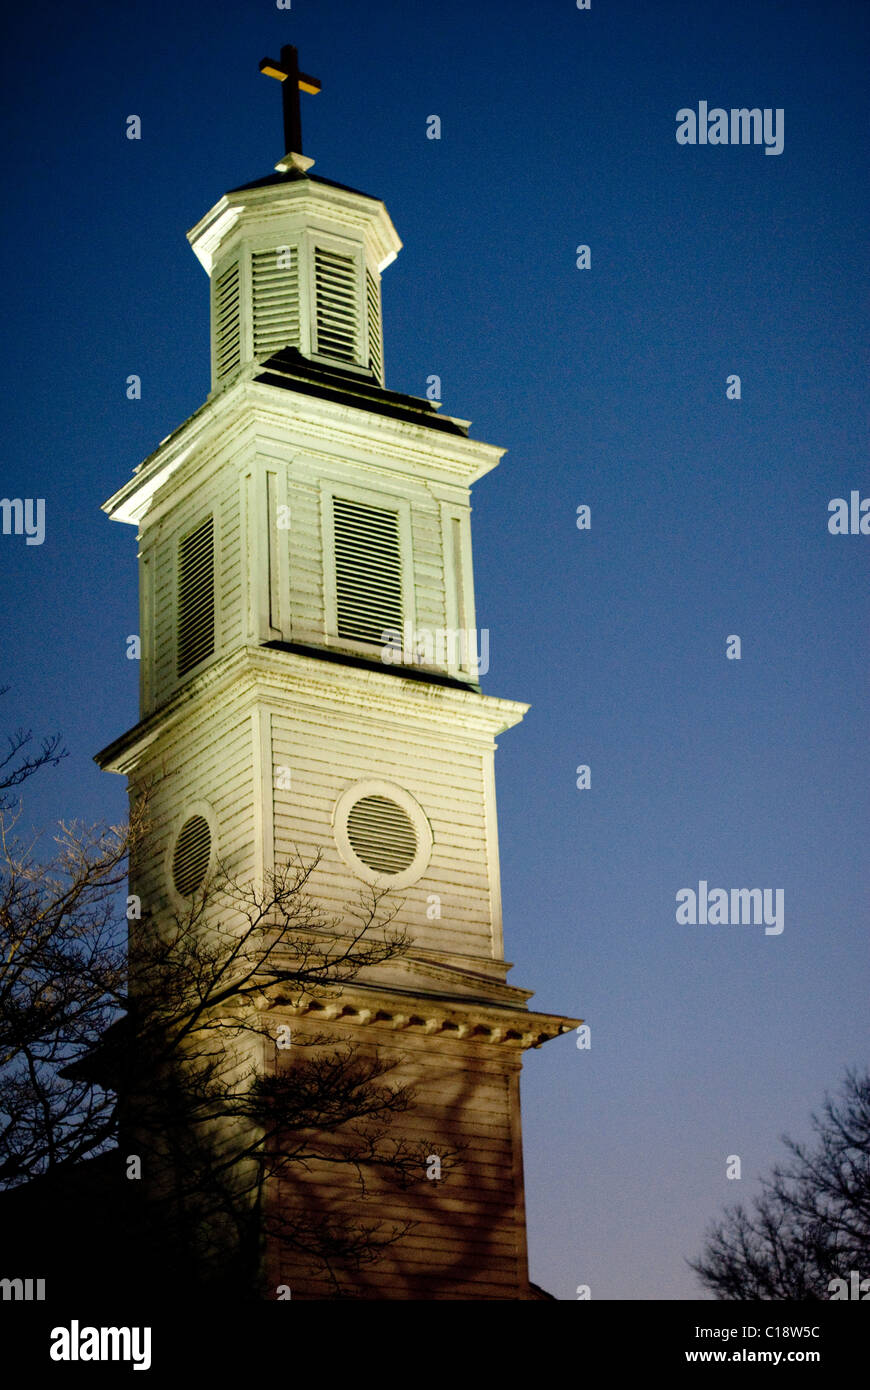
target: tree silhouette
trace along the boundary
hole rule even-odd
[[[212,1293],[251,1294],[262,1286],[261,1257],[267,1239],[328,1272],[337,1296],[345,1292],[348,1275],[407,1233],[408,1225],[365,1220],[366,1175],[376,1173],[401,1187],[424,1178],[427,1155],[438,1152],[445,1164],[457,1157],[430,1142],[410,1143],[391,1134],[392,1121],[410,1108],[414,1093],[392,1076],[401,1058],[370,1051],[320,1030],[297,1034],[282,1048],[288,1009],[315,1001],[334,1003],[347,983],[406,952],[408,941],[394,925],[397,907],[375,889],[363,890],[357,909],[344,921],[326,917],[309,892],[318,858],[276,867],[261,884],[236,879],[223,866],[185,910],[160,927],[144,917],[132,937],[128,1017],[105,1048],[103,1062],[122,1101],[121,1144],[139,1160],[146,1181],[148,1231],[160,1233],[147,1258],[164,1266],[169,1249],[175,1276]],[[279,1207],[265,1199],[278,1180],[312,1167],[352,1171],[358,1188],[353,1211]]]
[[[431,1142],[411,1144],[391,1133],[392,1121],[411,1107],[413,1092],[393,1075],[402,1060],[314,1029],[290,1030],[285,1021],[298,1006],[333,1004],[349,982],[404,954],[409,943],[394,921],[401,907],[373,889],[363,889],[357,906],[341,920],[324,915],[310,889],[319,858],[280,865],[259,883],[237,878],[222,864],[181,911],[125,915],[127,861],[149,837],[149,788],[125,824],[106,828],[61,824],[48,854],[39,838],[23,844],[16,834],[20,811],[8,793],[63,754],[58,740],[44,741],[41,754],[17,756],[31,736],[20,732],[11,742],[0,799],[0,1186],[6,1251],[30,1251],[43,1240],[66,1252],[75,1243],[93,1279],[209,1295],[261,1296],[263,1247],[271,1240],[328,1274],[337,1296],[346,1293],[352,1273],[407,1233],[408,1225],[366,1219],[366,1175],[400,1185],[422,1180],[428,1155],[438,1153],[445,1166],[458,1156]],[[352,1174],[358,1197],[334,1210],[268,1201],[273,1184],[313,1165]]]
[[[852,1270],[862,1279],[870,1276],[870,1072],[848,1071],[839,1097],[826,1099],[821,1116],[813,1115],[814,1143],[805,1145],[783,1138],[790,1157],[762,1181],[762,1191],[748,1212],[741,1204],[729,1209],[707,1234],[702,1255],[690,1264],[706,1288],[724,1300],[826,1300],[846,1296]]]

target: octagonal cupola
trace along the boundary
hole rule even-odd
[[[384,384],[381,306],[381,275],[402,246],[383,203],[369,196],[292,167],[226,194],[188,234],[189,241],[211,280],[211,335],[212,391],[225,387],[246,367],[263,363],[282,349],[294,348],[313,363],[353,370]]]

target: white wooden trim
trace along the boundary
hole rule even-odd
[[[267,555],[266,560],[268,617],[270,638],[281,639],[282,629],[280,615],[283,606],[279,559],[280,534],[278,528],[278,510],[279,471],[263,463],[266,517],[265,534]]]
[[[248,641],[259,643],[282,638],[282,629],[271,623],[271,589],[274,582],[279,610],[281,606],[280,574],[273,576],[270,564],[270,527],[277,546],[277,521],[269,513],[268,472],[277,477],[277,468],[268,466],[273,461],[257,455],[242,476],[240,531],[242,538],[242,587],[245,598],[245,625]]]
[[[474,610],[473,595],[469,581],[470,567],[470,539],[469,508],[441,501],[440,506],[442,557],[442,570],[444,581],[446,626],[453,630],[474,631]],[[477,662],[473,658],[461,664],[454,660],[454,647],[450,643],[448,672],[454,677],[476,682],[478,678]],[[454,528],[458,523],[460,540],[460,574],[456,568]]]
[[[141,554],[139,571],[140,575],[139,613],[140,657],[139,687],[140,699],[140,709],[143,713],[151,711],[154,695],[155,654],[156,650],[155,632],[153,547],[149,546],[147,552]]]
[[[252,273],[250,250],[243,242],[239,249],[240,321],[240,370],[253,361]]]
[[[294,461],[272,458],[268,461],[276,475],[275,500],[276,508],[291,506],[290,529],[278,529],[276,517],[276,545],[275,570],[277,589],[277,626],[279,639],[291,642],[293,630],[290,557],[294,524],[295,524],[290,497],[289,466]]]
[[[254,836],[254,869],[256,880],[260,885],[264,883],[266,874],[274,869],[274,783],[272,743],[272,721],[271,710],[261,706],[251,712],[252,728]]]
[[[491,938],[493,958],[499,960],[504,959],[503,925],[495,782],[494,766],[495,742],[483,754],[484,803],[486,846],[491,918]]]

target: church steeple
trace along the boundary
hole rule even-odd
[[[298,93],[320,91],[320,81],[299,72],[296,48],[284,46],[280,62],[263,59],[259,69],[282,80],[286,153],[276,166],[276,173],[228,192],[187,235],[211,282],[212,391],[221,390],[246,369],[268,361],[276,352],[292,349],[314,364],[339,367],[384,385],[380,283],[383,270],[394,260],[402,245],[382,201],[310,173],[314,160],[303,156]]]
[[[281,50],[289,149],[275,174],[225,194],[188,235],[212,282],[213,387],[207,401],[142,463],[104,510],[138,529],[141,608],[141,707],[139,723],[99,755],[100,766],[128,776],[133,797],[152,787],[152,832],[131,864],[131,888],[158,924],[187,909],[218,863],[240,883],[265,884],[276,865],[317,862],[316,892],[344,941],[365,884],[400,896],[400,924],[411,944],[401,962],[373,968],[328,1000],[272,995],[262,1001],[272,1023],[314,1047],[327,1017],[336,1038],[392,1056],[398,1047],[421,1095],[406,1132],[469,1154],[443,1197],[423,1171],[407,1194],[378,1193],[368,1209],[410,1233],[376,1270],[349,1272],[346,1286],[358,1297],[535,1298],[527,1273],[519,1117],[519,1055],[581,1022],[528,1010],[529,991],[508,982],[502,937],[494,767],[496,737],[520,721],[527,706],[481,693],[484,642],[476,627],[470,521],[470,487],[498,464],[503,449],[469,437],[467,421],[443,416],[432,403],[384,387],[380,318],[380,275],[401,245],[382,202],[317,176],[299,149],[298,93],[315,83]],[[292,1286],[293,1298],[330,1296],[319,1272],[289,1265],[269,1246],[266,1287]],[[311,1173],[314,1207],[325,1212],[348,1196],[328,1169]],[[279,1183],[268,1200],[290,1211],[306,1194]],[[265,1047],[262,1067],[277,1074],[288,1059]],[[202,924],[222,921],[219,899]]]

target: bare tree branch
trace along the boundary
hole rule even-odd
[[[729,1209],[707,1234],[703,1255],[689,1263],[705,1287],[722,1299],[794,1299],[812,1301],[829,1300],[832,1280],[847,1280],[854,1269],[863,1277],[870,1276],[870,1072],[848,1071],[839,1097],[826,1099],[821,1115],[811,1117],[815,1140],[811,1147],[783,1138],[790,1159],[774,1167],[749,1213],[741,1204]]]

